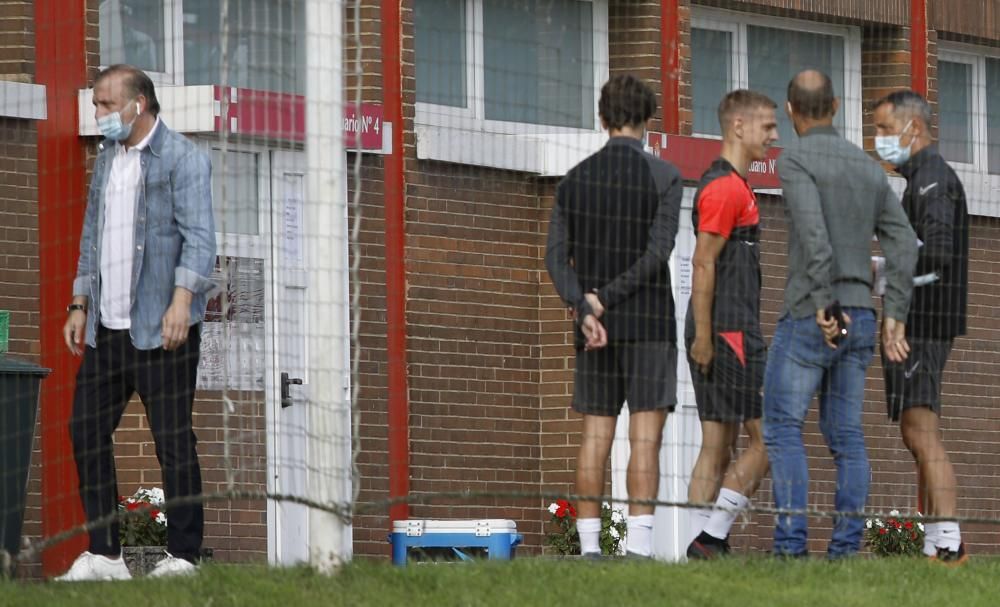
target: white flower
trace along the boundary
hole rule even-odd
[[[889,512],[889,515],[894,517],[899,516],[900,512],[899,511],[894,509]]]
[[[625,519],[624,515],[621,510],[612,510],[611,515],[611,519],[613,523],[618,524],[624,523]]]
[[[880,528],[884,527],[884,524],[881,519],[876,519],[875,521],[876,525]]]
[[[873,525],[872,520],[873,519],[866,519],[866,528],[871,529]]]
[[[147,495],[151,503],[157,505],[162,505],[165,499],[165,496],[163,490],[159,488],[154,488],[147,491]]]
[[[157,514],[156,519],[155,519],[158,524],[166,525],[167,521],[167,517],[162,511]]]
[[[620,535],[616,527],[612,526],[608,529],[610,536],[615,539],[619,539]]]
[[[924,526],[923,524],[918,522],[916,524],[919,530],[922,532],[924,531]]]
[[[551,514],[555,515],[558,510],[558,505],[555,503],[551,503],[548,509]]]

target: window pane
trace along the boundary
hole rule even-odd
[[[485,111],[487,119],[572,127],[593,128],[595,124],[593,29],[592,3],[575,0],[551,0],[544,2],[509,0],[490,0],[483,3],[484,15]]]
[[[184,81],[187,85],[216,84],[260,90],[304,94],[305,46],[305,5],[303,0],[243,0],[229,3],[229,25],[226,52],[227,69],[223,72],[221,13],[221,0],[199,0],[183,2]]]
[[[968,64],[943,61],[938,62],[939,114],[939,148],[942,155],[951,162],[972,163],[972,66]]]
[[[468,104],[466,73],[466,0],[417,0],[414,7],[416,80],[416,101],[465,108]]]
[[[165,72],[164,0],[101,0],[99,8],[100,63],[105,66],[121,63],[130,64],[147,71],[158,72]]]
[[[691,34],[693,109],[694,107],[694,132],[700,134],[722,135],[717,116],[717,108],[723,96],[733,88],[731,83],[733,54],[731,32],[693,28]]]
[[[256,153],[227,150],[223,164],[223,153],[217,149],[212,149],[211,157],[213,171],[212,180],[212,189],[215,226],[217,232],[233,234],[259,235],[258,157]],[[223,181],[227,190],[223,194]]]
[[[836,96],[841,98],[842,105],[846,79],[844,41],[843,37],[772,28],[748,26],[747,33],[749,84],[750,88],[767,95],[782,108],[787,96],[787,85],[794,75],[804,69],[816,69],[825,73],[831,78]],[[792,141],[796,136],[791,123],[784,111],[778,111],[779,134],[782,141]],[[842,134],[845,123],[843,107],[835,116],[834,125]]]
[[[988,135],[988,169],[990,173],[1000,174],[1000,59],[988,59],[986,61],[986,88],[987,112],[986,116]]]

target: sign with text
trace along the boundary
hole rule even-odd
[[[383,147],[383,109],[381,105],[364,103],[359,106],[349,106],[345,108],[344,125],[344,146],[349,150],[359,148],[366,151],[381,151]]]
[[[722,140],[699,137],[668,135],[663,133],[649,132],[647,136],[647,145],[654,155],[677,166],[685,180],[698,181],[703,173],[720,154]],[[762,189],[777,189],[781,187],[776,167],[777,159],[781,152],[781,147],[768,149],[766,158],[751,163],[748,173],[748,181],[753,188]]]
[[[215,104],[214,113],[216,133],[224,128],[233,133],[287,141],[304,142],[306,133],[306,108],[304,95],[217,86],[214,89]],[[344,107],[343,123],[344,145],[348,151],[359,149],[365,152],[383,153],[386,131],[383,119],[383,109],[381,104],[364,103],[358,106],[352,104]]]

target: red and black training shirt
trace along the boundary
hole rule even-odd
[[[727,239],[717,261],[712,321],[713,333],[720,334],[738,332],[761,332],[759,319],[761,282],[759,213],[755,195],[747,182],[726,159],[720,158],[714,161],[701,178],[692,209],[692,224],[696,233],[705,232],[719,235]],[[693,339],[695,330],[693,309],[689,303],[686,325],[686,336]]]

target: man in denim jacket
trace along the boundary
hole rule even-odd
[[[130,397],[137,392],[143,401],[162,471],[167,502],[201,494],[201,477],[191,420],[199,356],[200,334],[216,253],[211,194],[211,164],[207,155],[184,137],[169,129],[158,117],[159,106],[151,79],[133,66],[114,65],[99,73],[92,93],[98,125],[105,138],[95,163],[81,238],[78,268],[63,335],[69,350],[84,357],[78,373],[70,429],[80,483],[79,489],[88,522],[109,515],[117,509],[117,491],[112,437]],[[168,556],[151,575],[162,576],[192,573],[201,548],[204,520],[202,504],[193,502],[168,506]],[[120,557],[119,528],[115,523],[91,530],[89,547],[60,580],[128,579],[129,573]]]

